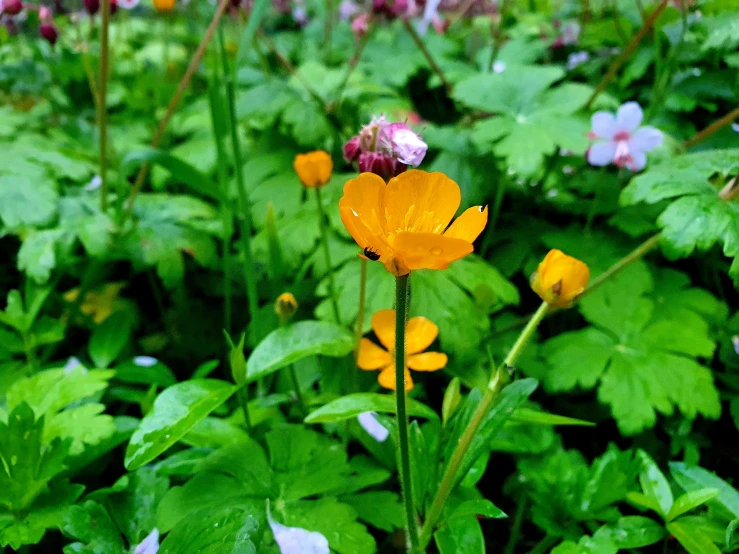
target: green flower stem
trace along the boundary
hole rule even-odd
[[[109,33],[110,11],[110,0],[103,0],[101,7],[101,25],[100,68],[97,110],[98,110],[100,172],[101,184],[100,193],[101,211],[105,212],[107,208],[107,193],[108,189],[107,174],[107,107],[106,103],[107,97],[107,86],[109,62]]]
[[[358,313],[356,322],[355,337],[355,366],[352,370],[351,385],[351,392],[357,392],[357,365],[359,354],[360,344],[363,333],[363,329],[365,316],[366,296],[367,266],[367,260],[360,257],[360,281],[359,290]]]
[[[243,413],[245,421],[247,432],[251,437],[252,434],[252,424],[248,408],[249,395],[248,394],[248,385],[243,385],[238,391],[238,397]]]
[[[413,498],[409,449],[408,424],[408,418],[406,410],[405,373],[405,339],[409,275],[396,277],[396,327],[395,350],[396,392],[396,402],[400,466],[399,470],[402,494],[404,502],[406,515],[406,528],[411,554],[419,551],[419,539]]]
[[[403,19],[403,24],[406,30],[414,42],[426,59],[434,73],[439,77],[447,93],[451,95],[453,88],[443,71],[434,59],[430,52],[426,47],[423,41],[411,23],[407,19]]]
[[[246,282],[248,307],[251,320],[254,321],[258,310],[258,294],[256,273],[254,269],[253,251],[251,243],[252,233],[252,226],[249,199],[247,194],[243,170],[243,162],[235,108],[234,71],[228,62],[226,53],[222,28],[219,28],[219,47],[223,65],[224,77],[226,84],[226,90],[232,147],[240,216],[239,220],[241,224],[240,234],[244,259],[244,270]]]
[[[304,398],[301,392],[296,370],[295,365],[291,364],[289,368],[290,373],[293,384],[294,390],[300,411],[302,416],[301,419],[306,417],[308,414],[307,406]]]
[[[316,187],[315,192],[318,214],[322,245],[328,278],[329,290],[332,306],[334,316],[337,324],[341,324],[340,315],[338,305],[333,267],[331,261],[330,250],[328,242],[328,235],[325,222],[326,217],[323,207],[321,196],[321,191],[320,187]]]
[[[492,375],[488,386],[468,425],[461,436],[444,472],[440,485],[425,520],[420,537],[422,551],[429,543],[434,531],[434,527],[442,513],[445,503],[455,484],[459,467],[478,428],[499,393],[505,385],[507,368],[513,366],[535,331],[550,309],[547,303],[543,302],[524,328],[503,362]]]

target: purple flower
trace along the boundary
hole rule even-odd
[[[136,546],[134,550],[134,554],[157,554],[159,547],[159,532],[157,528],[154,528],[148,536],[140,543]]]
[[[428,147],[426,143],[405,123],[393,123],[381,129],[378,139],[380,146],[389,153],[401,163],[406,165],[415,166],[419,166],[425,157]]]
[[[646,166],[646,153],[661,145],[663,140],[662,132],[651,126],[640,127],[644,113],[637,102],[627,102],[620,107],[615,117],[612,113],[603,111],[594,113],[591,119],[592,130],[588,137],[599,140],[590,147],[586,154],[587,161],[591,164],[597,166],[605,166],[612,163],[620,167],[626,167],[632,171],[639,171]]]
[[[571,71],[580,65],[586,62],[590,59],[590,54],[586,51],[577,52],[571,53],[568,57],[566,65],[567,69]]]
[[[360,11],[359,6],[352,0],[343,0],[339,6],[339,17],[341,21],[349,21],[353,16],[357,15]]]
[[[376,418],[374,412],[363,412],[357,416],[357,420],[364,430],[379,442],[384,442],[389,437],[389,432]]]

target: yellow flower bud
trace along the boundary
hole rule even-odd
[[[531,280],[532,289],[549,305],[560,308],[569,307],[577,296],[585,289],[590,276],[589,269],[585,263],[565,254],[559,250],[553,248],[539,265]]]
[[[283,323],[288,320],[296,313],[298,307],[298,303],[293,294],[287,292],[280,295],[277,299],[274,306],[275,312]]]
[[[157,11],[162,12],[171,12],[174,8],[176,0],[153,0],[153,4]]]
[[[315,188],[322,187],[330,180],[333,168],[333,162],[329,154],[324,151],[315,151],[304,154],[299,154],[295,157],[294,164],[294,168],[299,178],[304,186],[310,188]]]

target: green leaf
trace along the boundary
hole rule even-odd
[[[167,536],[158,549],[161,554],[257,554],[257,544],[251,539],[260,532],[259,524],[252,511],[240,506],[225,506],[218,509],[205,509],[194,512],[178,524]]]
[[[565,425],[588,426],[595,426],[595,423],[567,417],[528,408],[518,408],[511,416],[510,421],[518,423],[523,423],[543,425]]]
[[[476,517],[468,515],[452,519],[434,534],[434,539],[440,554],[485,554],[485,542],[480,524]]]
[[[665,535],[665,531],[662,525],[647,517],[641,516],[626,516],[618,519],[618,521],[608,526],[608,528],[611,532],[611,536],[616,546],[622,549],[639,548],[656,543],[663,539]]]
[[[156,458],[179,440],[198,423],[227,400],[236,391],[236,387],[223,381],[208,379],[196,379],[174,385],[168,388],[158,396],[151,411],[143,419],[127,446],[124,464],[126,468],[132,471]]]
[[[236,67],[240,67],[242,62],[250,49],[256,33],[263,18],[267,11],[270,4],[269,0],[255,0],[250,12],[247,24],[241,36],[236,62]]]
[[[450,382],[445,391],[442,404],[442,424],[445,426],[455,411],[462,399],[462,396],[460,390],[461,382],[458,377],[454,377]]]
[[[335,324],[318,321],[302,321],[274,330],[252,352],[247,362],[247,382],[252,382],[306,357],[314,355],[321,355],[333,357],[342,357],[350,353],[354,347],[354,340],[351,334],[343,328]]]
[[[463,502],[453,510],[447,521],[454,518],[468,516],[481,516],[487,518],[492,518],[497,519],[506,518],[507,516],[503,511],[498,508],[490,501],[486,499],[478,499],[476,500],[468,500]]]
[[[18,269],[25,272],[38,283],[44,283],[48,281],[52,270],[57,266],[58,258],[58,253],[65,245],[68,251],[70,235],[64,231],[55,229],[51,230],[35,231],[26,236],[18,253]]]
[[[107,368],[117,358],[128,343],[130,338],[134,322],[133,315],[128,311],[119,310],[113,313],[95,328],[88,345],[88,350],[91,358],[98,368]]]
[[[388,533],[404,527],[404,508],[397,493],[386,491],[371,491],[358,494],[341,497],[341,502],[346,503],[356,510],[358,519]]]
[[[127,552],[120,534],[107,511],[96,502],[89,500],[83,504],[74,506],[70,509],[62,529],[65,535],[80,541],[69,545],[64,548],[64,554],[123,554]]]
[[[334,400],[309,414],[305,419],[305,423],[326,423],[346,420],[365,412],[396,413],[395,397],[393,395],[373,393],[354,393]],[[438,419],[438,415],[429,407],[413,399],[407,399],[407,412],[409,416],[423,417],[429,419]]]
[[[144,164],[160,165],[169,171],[173,179],[184,184],[200,195],[220,201],[222,200],[222,194],[220,188],[211,178],[183,160],[167,152],[154,148],[148,147],[140,150],[132,151],[121,161],[121,170],[126,174],[130,174],[135,169]]]
[[[131,475],[126,488],[119,492],[114,492],[107,496],[105,503],[118,527],[125,535],[131,544],[139,544],[156,526],[157,509],[162,499],[169,489],[169,480],[150,468],[141,468]]]
[[[565,541],[551,551],[551,554],[616,554],[620,548],[614,542],[610,532],[607,528],[602,527],[591,537],[585,536],[581,538],[577,544],[571,541]]]
[[[666,520],[671,521],[680,516],[706,503],[719,495],[719,490],[707,488],[688,492],[677,498],[672,507],[667,515]]]
[[[739,492],[725,481],[717,476],[713,473],[699,467],[689,465],[683,462],[670,462],[670,468],[672,476],[683,489],[690,492],[708,488],[719,490],[719,494],[717,498],[708,502],[709,505],[715,508],[720,508],[722,512],[726,514],[727,519],[739,518]]]
[[[42,174],[31,177],[20,173],[5,174],[0,171],[0,218],[6,227],[13,229],[24,227],[41,226],[50,223],[57,213],[57,206],[58,194],[54,183]]]
[[[650,456],[642,450],[638,450],[637,455],[642,464],[642,470],[639,476],[639,480],[644,493],[648,497],[654,500],[660,508],[660,515],[666,518],[673,505],[673,495],[669,484],[665,476]]]
[[[719,548],[713,543],[709,537],[698,528],[694,526],[686,524],[678,520],[667,524],[666,528],[669,533],[676,538],[681,545],[686,549],[689,554],[721,554]]]
[[[96,445],[109,438],[115,433],[116,429],[113,417],[102,413],[106,408],[105,404],[90,403],[72,408],[68,408],[48,418],[44,431],[44,441],[49,442],[56,438],[64,439],[71,438],[70,455],[81,455],[88,445]]]

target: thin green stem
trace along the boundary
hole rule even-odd
[[[419,540],[412,489],[408,428],[408,417],[406,411],[405,371],[405,337],[407,314],[408,286],[409,275],[396,277],[396,333],[395,342],[396,400],[398,435],[400,466],[399,471],[406,518],[406,529],[411,553],[418,553]]]
[[[460,438],[450,458],[445,470],[438,490],[434,498],[421,531],[420,542],[422,550],[429,544],[434,531],[434,527],[442,513],[446,501],[457,481],[457,474],[468,448],[485,416],[505,384],[504,376],[507,372],[507,368],[513,366],[540,323],[549,311],[550,306],[544,301],[523,330],[500,366],[496,369],[482,398]]]
[[[239,401],[241,405],[243,413],[248,434],[251,436],[252,432],[252,424],[250,416],[248,409],[248,385],[245,385],[239,389],[238,394]]]
[[[325,216],[321,196],[320,187],[315,187],[315,195],[317,204],[319,223],[319,227],[321,235],[321,239],[328,278],[329,290],[332,305],[333,313],[337,323],[341,323],[338,305],[333,267],[331,260],[327,229],[326,230]]]
[[[432,70],[440,79],[448,94],[451,94],[453,88],[443,71],[434,59],[430,52],[426,47],[422,39],[408,19],[403,19],[403,23],[406,30],[409,34],[416,45],[422,53],[430,65]]]
[[[248,306],[251,320],[255,319],[258,308],[258,294],[256,273],[254,267],[254,259],[251,241],[252,237],[252,226],[249,200],[244,177],[240,138],[239,139],[235,103],[235,74],[227,60],[222,29],[219,29],[219,44],[223,65],[229,114],[231,140],[234,162],[239,209],[239,221],[241,225],[240,234],[244,259],[244,267],[246,282]]]
[[[529,554],[544,554],[550,550],[558,541],[559,539],[552,535],[547,535],[531,550]]]
[[[496,193],[490,216],[490,221],[487,227],[487,233],[493,234],[499,217],[505,195],[506,187],[506,180],[502,178],[498,181],[498,186],[496,189]]]
[[[295,365],[291,364],[289,367],[289,370],[293,384],[295,394],[301,414],[304,417],[308,415],[307,407],[303,396],[300,387],[296,371]]]
[[[527,496],[522,495],[518,503],[511,529],[510,537],[507,543],[503,554],[514,554],[517,545],[520,538],[522,525],[523,523],[527,508]]]
[[[367,268],[367,260],[361,257],[360,262],[360,280],[359,289],[358,312],[356,323],[355,336],[355,366],[352,371],[351,383],[352,383],[351,389],[352,393],[357,391],[357,364],[361,339],[363,334],[363,329],[365,316],[366,294]]]
[[[332,54],[332,41],[333,29],[334,7],[333,0],[326,0],[326,15],[324,33],[324,39],[326,51],[326,61],[330,63],[330,61]]]
[[[110,0],[103,0],[101,7],[101,23],[100,68],[97,109],[98,110],[100,171],[101,183],[100,195],[101,209],[104,213],[107,208],[107,194],[108,190],[107,169],[107,89],[109,58],[109,33],[110,11]]]

